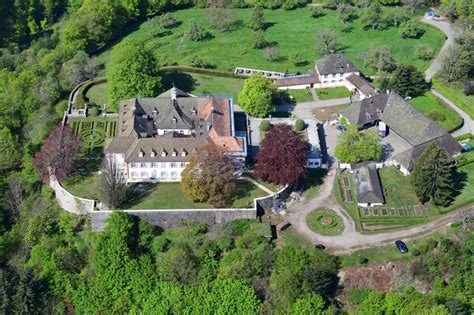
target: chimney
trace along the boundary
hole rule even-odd
[[[390,90],[386,90],[387,95],[391,94],[390,93]]]

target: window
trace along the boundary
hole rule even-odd
[[[133,178],[134,178],[138,177],[138,173],[137,172],[133,172],[131,173],[132,177]]]
[[[132,168],[137,168],[137,164],[135,163],[131,163],[130,166]]]
[[[143,178],[147,178],[149,176],[148,173],[149,172],[141,172],[141,177]]]
[[[166,168],[167,167],[167,163],[161,163],[161,168]]]
[[[313,162],[309,162],[310,167],[311,166],[315,164]]]
[[[141,163],[140,166],[142,168],[147,168],[147,163]]]
[[[179,132],[180,134],[184,134],[184,130],[180,130]]]
[[[339,82],[342,82],[343,80],[344,79],[339,79]]]
[[[334,73],[333,72],[332,77],[336,77],[336,73]]]
[[[178,177],[178,173],[176,172],[171,172],[171,177]]]
[[[166,172],[161,172],[160,175],[160,177],[167,177],[168,175],[168,173]]]
[[[151,167],[154,168],[158,168],[159,166],[159,164],[157,163],[152,163]]]
[[[336,82],[336,80],[331,80],[332,83]]]
[[[181,168],[185,168],[186,167],[186,163],[185,162],[181,162],[180,165]]]
[[[176,168],[177,167],[176,163],[170,163],[170,167],[172,168]]]

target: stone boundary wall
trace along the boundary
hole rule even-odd
[[[95,204],[95,200],[77,197],[72,194],[63,187],[61,185],[54,175],[51,175],[49,185],[55,192],[56,199],[59,205],[65,210],[69,212],[82,215],[87,214],[94,211]]]

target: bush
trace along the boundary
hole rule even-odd
[[[412,250],[412,255],[415,256],[419,256],[421,254],[420,251],[415,248],[415,249]]]
[[[97,117],[98,116],[100,112],[98,107],[96,106],[94,106],[89,109],[89,114],[94,117]]]
[[[296,131],[300,131],[304,130],[305,126],[305,122],[303,120],[299,119],[295,121],[294,130]]]
[[[206,68],[210,67],[210,65],[207,61],[200,57],[196,55],[194,55],[190,60],[189,62],[191,66],[197,67],[200,68]]]
[[[176,27],[179,23],[170,13],[167,13],[162,16],[161,16],[159,20],[160,26],[167,29]]]
[[[362,256],[360,257],[359,258],[359,264],[363,265],[367,264],[369,260],[368,259],[368,258]]]
[[[191,41],[202,41],[210,39],[212,36],[205,28],[199,25],[194,21],[192,21],[190,26],[187,32],[187,35]]]
[[[350,289],[346,296],[349,302],[353,304],[358,305],[362,303],[368,296],[371,292],[374,292],[370,289],[366,288],[359,288],[355,287]]]
[[[432,239],[428,239],[417,246],[417,249],[422,253],[426,253],[434,249],[438,246],[438,242],[436,240]]]
[[[311,7],[309,13],[310,11],[310,16],[314,18],[318,18],[321,17],[325,15],[324,10],[318,7]]]
[[[458,141],[469,140],[473,138],[474,137],[471,133],[468,133],[464,134],[460,136],[456,137],[456,138]]]
[[[253,48],[260,49],[265,47],[269,44],[268,43],[265,38],[265,34],[264,31],[257,31],[252,38]]]
[[[260,130],[264,132],[268,131],[271,127],[271,123],[267,120],[263,120],[260,124]]]
[[[421,28],[419,20],[413,19],[405,23],[401,29],[400,34],[402,38],[418,38],[420,37],[424,34],[424,30]]]
[[[415,53],[418,59],[425,60],[429,60],[433,58],[434,54],[434,50],[429,46],[425,44],[419,44],[416,46]]]
[[[467,96],[469,96],[474,95],[474,82],[469,80],[464,82],[463,93]]]
[[[435,121],[442,122],[446,120],[446,116],[442,113],[438,111],[431,111],[428,116],[433,120]]]

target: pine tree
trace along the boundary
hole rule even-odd
[[[404,97],[409,96],[413,97],[421,95],[425,92],[425,82],[423,73],[417,70],[414,66],[410,65],[399,65],[395,71],[392,79],[390,82],[390,87],[395,90],[399,94]]]
[[[42,297],[44,294],[41,283],[37,280],[36,280],[32,270],[28,268],[25,272],[20,275],[20,279],[15,293],[13,297],[13,303],[15,310],[15,314],[42,314],[41,310],[43,306],[43,302]]]
[[[425,150],[419,159],[416,165],[413,173],[412,182],[415,188],[415,191],[419,199],[423,203],[431,200],[435,206],[446,206],[451,202],[454,185],[451,166],[451,162],[444,150],[434,144],[430,144]]]

